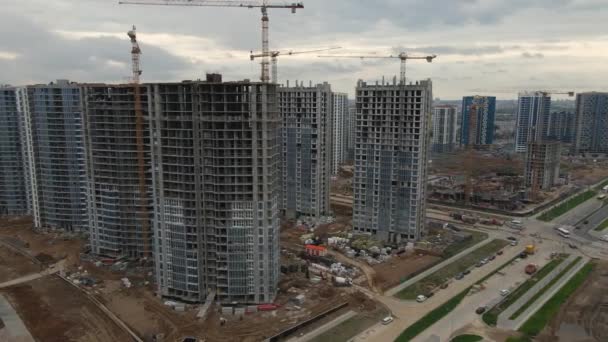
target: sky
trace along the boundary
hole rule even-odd
[[[415,60],[408,62],[408,80],[432,79],[434,97],[448,100],[474,94],[494,95],[501,99],[513,99],[521,90],[584,91],[608,91],[608,55],[607,0],[303,0],[305,8],[293,14],[287,9],[270,9],[270,50],[299,51],[338,46],[343,47],[323,54],[390,56],[403,52],[413,55],[439,55],[432,63]],[[142,51],[143,82],[172,81],[203,78],[206,72],[220,72],[225,80],[260,79],[259,60],[251,61],[248,52],[261,50],[261,15],[259,9],[235,8],[119,5],[117,0],[21,0],[2,3],[0,11],[0,84],[22,85],[64,79],[80,82],[126,83],[131,73],[129,39],[125,33],[135,24]],[[278,57],[279,81],[330,82],[333,90],[353,94],[358,79],[374,82],[384,76],[387,80],[399,74],[399,59],[358,59],[318,58],[318,53]]]

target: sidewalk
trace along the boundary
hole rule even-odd
[[[578,257],[575,255],[571,255],[542,280],[529,290],[506,310],[502,312],[498,319],[497,327],[510,330],[516,330],[534,313],[543,305],[577,272],[587,263],[587,259],[583,258],[561,278],[548,290],[521,314],[514,320],[510,320],[509,317],[526,303],[536,294],[560,273]]]
[[[356,315],[357,313],[353,311],[349,311],[344,314],[314,330],[302,336],[289,339],[288,342],[305,342],[310,340],[316,337],[338,325]]]
[[[442,262],[427,270],[408,280],[385,292],[384,296],[392,296],[407,287],[415,283],[429,275],[439,270],[443,267],[459,259],[477,249],[487,244],[495,238],[490,232],[487,239],[469,248]]]

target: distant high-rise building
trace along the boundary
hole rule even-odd
[[[495,122],[496,98],[488,96],[468,96],[463,97],[462,108],[461,130],[460,143],[462,146],[472,145],[476,146],[481,145],[489,145],[493,144],[494,138]]]
[[[356,113],[356,108],[349,106],[347,114],[347,125],[346,123],[347,131],[347,155],[346,160],[354,160],[354,151],[355,143],[354,145],[355,137]]]
[[[329,84],[325,83],[310,87],[301,85],[282,87],[278,89],[279,109],[283,121],[282,126],[282,161],[283,179],[282,183],[283,203],[282,207],[289,218],[299,215],[321,216],[329,213],[329,193],[333,148],[332,129],[333,121],[332,114],[334,110],[333,101],[334,97]]]
[[[527,150],[528,143],[542,141],[549,137],[549,130],[551,98],[546,92],[523,92],[519,94],[517,114],[515,151],[524,154]]]
[[[448,105],[441,105],[433,107],[432,132],[433,132],[432,139],[432,152],[439,153],[452,152],[456,146],[457,124],[456,107]]]
[[[144,227],[151,227],[153,203],[151,183],[150,134],[148,119],[150,110],[156,108],[149,100],[148,89],[142,86],[141,102],[144,116],[144,128],[143,132],[145,179],[147,186],[143,202],[139,184],[138,146],[136,132],[135,98],[133,85],[99,85],[83,85],[81,89],[85,128],[86,164],[88,181],[87,194],[88,218],[92,253],[114,257],[125,256],[137,258],[145,256],[151,248],[153,241],[151,232],[144,232]]]
[[[79,86],[63,79],[48,85],[36,85],[26,87],[20,92],[27,139],[27,149],[32,152],[29,160],[31,172],[26,175],[35,227],[61,228],[70,231],[84,231],[88,230],[87,201],[87,180],[86,176],[83,119]]]
[[[25,164],[22,120],[21,110],[18,97],[18,88],[4,86],[0,86],[0,215],[24,215],[28,213],[28,208],[26,192]]]
[[[343,93],[333,93],[333,155],[331,169],[332,174],[337,174],[339,166],[346,158],[347,140],[346,142],[347,134],[347,130],[348,100],[347,94]]]
[[[430,139],[429,128],[432,108],[432,82],[428,80],[408,85],[399,85],[395,82],[391,85],[369,85],[359,80],[356,90],[356,124],[353,226],[356,231],[369,233],[382,240],[394,241],[419,239],[424,228],[426,199],[427,165]]]
[[[551,140],[559,141],[565,143],[572,143],[574,142],[576,123],[574,112],[566,111],[561,111],[559,112],[552,112],[550,116],[550,120],[548,138]]]
[[[279,224],[281,160],[280,117],[277,105],[277,85],[247,82],[222,82],[219,75],[209,75],[207,81],[147,85],[151,102],[156,103],[150,114],[153,179],[156,277],[160,295],[189,302],[203,302],[207,297],[223,303],[271,303],[276,296],[279,277]]]
[[[608,153],[608,93],[604,92],[589,92],[577,94],[576,105],[575,152]]]

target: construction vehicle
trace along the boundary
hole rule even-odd
[[[277,60],[280,55],[284,56],[288,56],[302,54],[326,51],[337,49],[339,49],[342,47],[332,47],[328,48],[314,50],[302,51],[270,51],[269,53],[271,58],[272,70],[272,74],[271,83],[277,83],[278,79]],[[252,62],[255,58],[264,57],[268,57],[263,53],[254,54],[252,50],[250,53],[250,59]]]
[[[271,3],[267,0],[258,1],[246,0],[121,0],[119,4],[146,5],[179,6],[221,7],[257,8],[261,8],[262,18],[262,48],[261,79],[262,82],[269,82],[269,64],[268,57],[270,57],[269,44],[269,27],[268,9],[290,9],[292,13],[296,13],[296,9],[304,9],[303,3],[289,3],[275,4]]]
[[[532,255],[535,254],[536,250],[536,246],[534,244],[530,244],[526,246],[525,251],[528,255]]]
[[[400,84],[405,86],[406,82],[406,64],[407,60],[413,59],[418,60],[425,60],[430,64],[438,55],[418,56],[409,56],[406,52],[402,52],[396,56],[392,55],[386,56],[364,55],[355,56],[343,55],[320,55],[317,57],[326,58],[353,58],[366,59],[371,58],[394,59],[398,59],[401,61],[400,76]]]

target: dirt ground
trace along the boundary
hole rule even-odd
[[[100,310],[83,295],[57,276],[48,276],[23,284],[0,290],[19,314],[32,335],[36,340],[48,342],[65,342],[70,341],[87,342],[130,341],[130,336],[114,323]]]
[[[0,245],[0,283],[8,281],[26,275],[41,271],[40,266],[35,264],[30,260],[20,254]]]
[[[608,167],[597,167],[593,168],[589,167],[579,167],[571,170],[572,179],[575,184],[582,185],[591,185],[597,183],[603,179],[608,177]]]
[[[537,341],[548,342],[558,341],[563,342],[602,341],[608,341],[608,262],[598,262],[590,277],[585,282],[563,306],[558,314],[548,325],[545,329],[536,339]]]
[[[389,289],[401,283],[402,279],[422,269],[425,269],[442,258],[429,255],[424,255],[420,256],[415,254],[411,254],[403,257],[394,257],[383,263],[372,266],[376,273],[375,279],[375,283],[377,287],[384,291]]]

